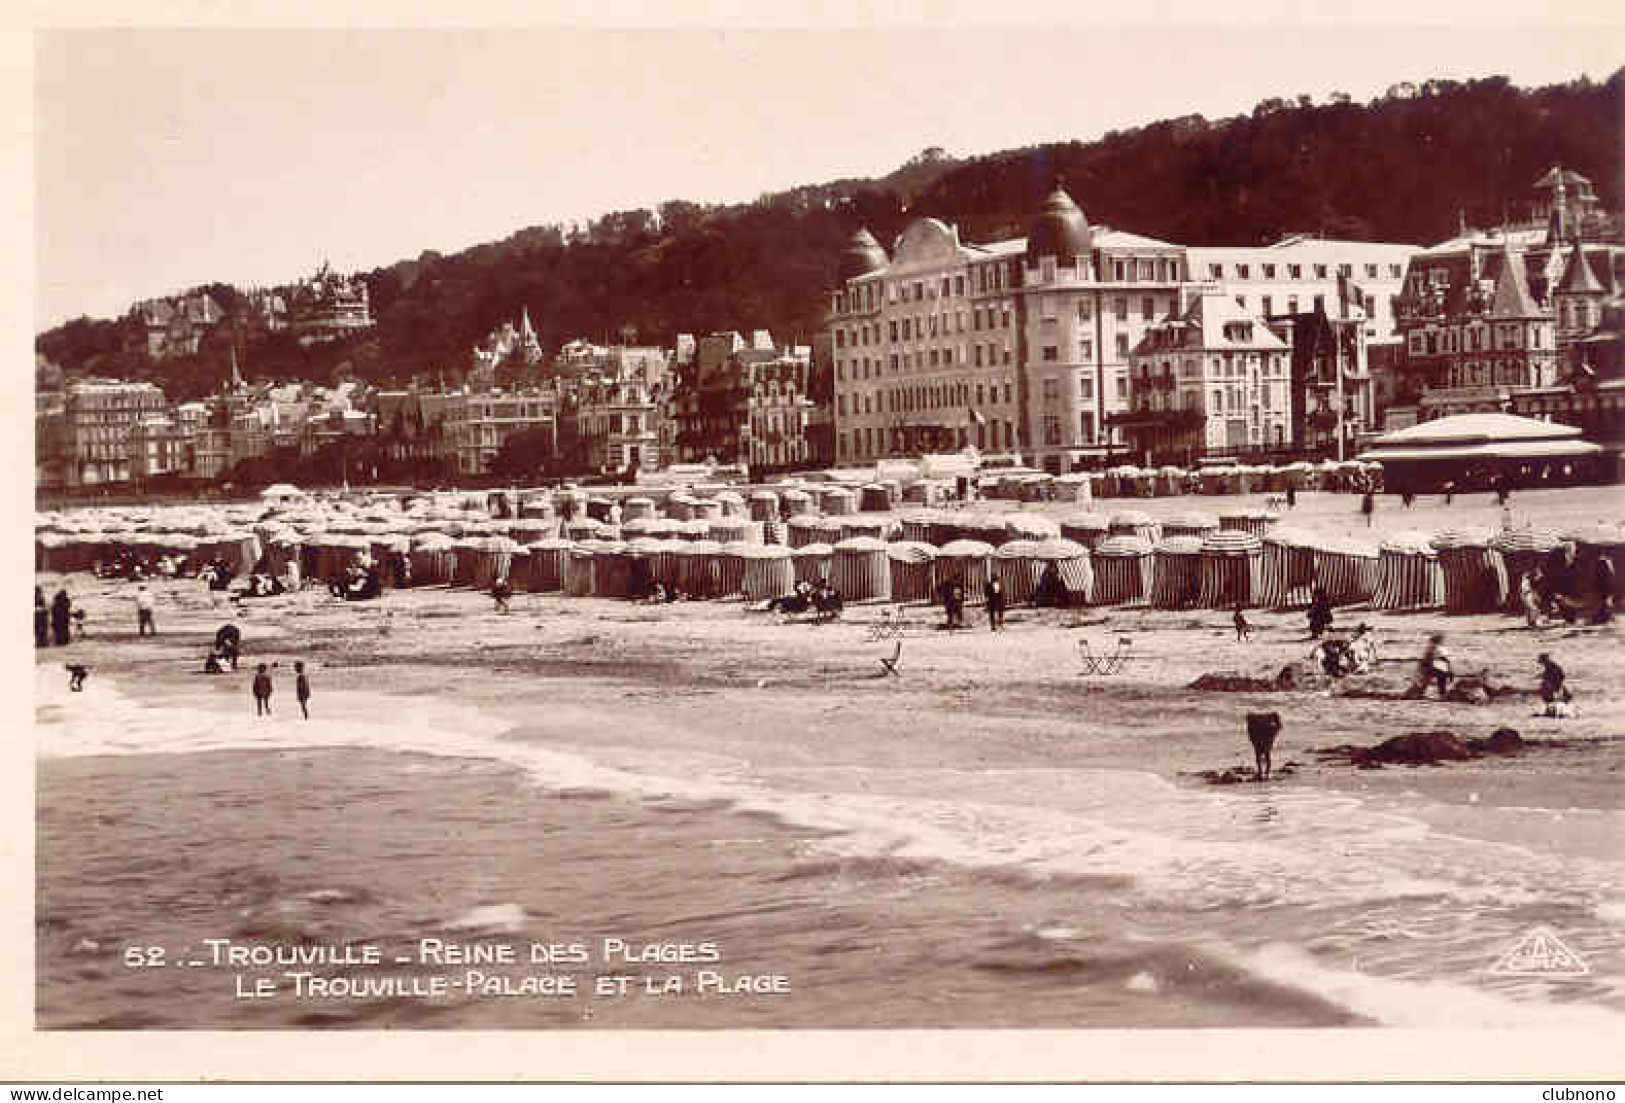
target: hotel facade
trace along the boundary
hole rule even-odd
[[[1320,309],[1337,318],[1361,320],[1374,340],[1392,339],[1393,302],[1414,246],[1298,238],[1256,249],[1195,249],[1103,226],[1091,226],[1071,196],[1058,185],[1038,211],[1026,237],[984,244],[963,242],[956,228],[930,217],[917,220],[902,231],[889,255],[866,230],[855,235],[842,253],[828,321],[834,387],[835,457],[838,464],[867,464],[886,458],[973,447],[984,453],[1016,453],[1033,465],[1058,473],[1091,466],[1136,447],[1123,428],[1136,406],[1131,361],[1149,332],[1184,314],[1196,295],[1224,292],[1263,329],[1266,314]]]

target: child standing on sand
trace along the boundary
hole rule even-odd
[[[311,695],[310,683],[302,661],[297,661],[293,664],[296,675],[296,696],[304,719],[309,719],[308,702]]]
[[[271,716],[271,699],[273,692],[273,683],[266,664],[258,664],[252,687],[252,691],[255,699],[256,709],[256,716],[262,715]]]

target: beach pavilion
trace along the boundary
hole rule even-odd
[[[1438,487],[1448,481],[1463,488],[1505,474],[1515,486],[1537,485],[1543,481],[1572,482],[1599,457],[1600,447],[1580,439],[1580,428],[1503,413],[1475,413],[1451,416],[1428,421],[1380,436],[1357,458],[1383,466],[1385,488],[1390,492]]]

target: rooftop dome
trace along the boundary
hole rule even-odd
[[[1026,249],[1029,259],[1049,256],[1068,259],[1090,253],[1090,233],[1087,221],[1083,212],[1057,180],[1056,187],[1045,201],[1029,229]]]
[[[866,228],[858,231],[853,235],[840,255],[839,264],[839,277],[842,282],[870,273],[886,266],[888,262],[886,252]]]

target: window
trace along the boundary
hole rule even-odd
[[[1125,262],[1122,260],[1114,260],[1113,265],[1113,277],[1115,281],[1120,282],[1125,281]]]
[[[1047,362],[1053,362],[1058,361],[1058,347],[1053,345],[1043,346],[1042,353],[1042,359]]]
[[[1314,298],[1314,307],[1316,312],[1324,313],[1325,304],[1324,301],[1324,295],[1317,295]]]
[[[1155,309],[1154,300],[1150,297],[1143,297],[1141,301],[1141,315],[1143,320],[1150,320],[1154,317]]]
[[[1006,382],[1004,386],[1004,401],[1006,405],[1012,402],[1012,383]],[[1008,430],[1008,422],[1007,425]]]
[[[1247,264],[1236,264],[1236,274],[1238,279],[1247,280],[1250,275],[1250,266]]]
[[[1041,272],[1040,277],[1042,282],[1049,283],[1054,281],[1055,277],[1055,261],[1053,257],[1046,256],[1041,259]]]
[[[1116,354],[1119,359],[1127,358],[1128,350],[1128,338],[1127,334],[1118,334],[1116,337]]]
[[[1124,296],[1117,296],[1114,300],[1114,310],[1115,316],[1118,321],[1126,321],[1128,314],[1128,299]]]
[[[1218,280],[1222,279],[1222,272],[1223,268],[1222,264],[1209,264],[1209,278],[1212,280]]]
[[[1081,338],[1079,345],[1079,357],[1084,363],[1092,362],[1094,356],[1092,338]]]
[[[1049,445],[1059,445],[1061,441],[1061,435],[1059,417],[1054,414],[1044,414],[1044,423],[1045,442]]]
[[[1315,278],[1322,280],[1327,278],[1328,270],[1326,265],[1322,264],[1318,264],[1314,266]]]
[[[1264,279],[1272,280],[1276,278],[1276,265],[1272,264],[1264,264],[1261,266]]]
[[[1092,443],[1094,439],[1094,417],[1092,411],[1083,411],[1080,417],[1080,431],[1083,443]]]
[[[1298,264],[1289,264],[1288,269],[1289,277],[1294,280],[1298,280],[1302,278],[1302,267]]]
[[[1338,271],[1339,275],[1346,278],[1352,276],[1352,265],[1347,263],[1342,263],[1338,265]]]
[[[1262,306],[1262,313],[1267,317],[1273,314],[1273,301],[1272,296],[1266,295],[1261,298]]]
[[[1077,316],[1079,321],[1090,321],[1092,313],[1090,302],[1087,298],[1080,298],[1077,302]]]
[[[1079,382],[1080,384],[1080,398],[1087,401],[1093,399],[1093,378],[1087,375],[1080,376]]]
[[[1002,310],[1002,328],[1009,329],[1011,325],[1011,313],[1008,309]]]
[[[838,396],[838,414],[842,416],[846,414],[846,394],[842,394]]]
[[[1056,300],[1054,296],[1049,295],[1045,295],[1040,298],[1041,312],[1041,317],[1046,320],[1052,320],[1056,318]]]
[[[1120,400],[1126,400],[1128,396],[1128,391],[1127,389],[1128,381],[1125,375],[1120,374],[1116,376],[1116,397]]]
[[[1369,279],[1376,279],[1378,276],[1378,264],[1367,263],[1364,267],[1365,276]]]
[[[1299,301],[1296,295],[1288,297],[1288,314],[1299,314]]]
[[[956,275],[954,278],[954,292],[955,296],[963,296],[965,293],[965,279],[963,275]]]

